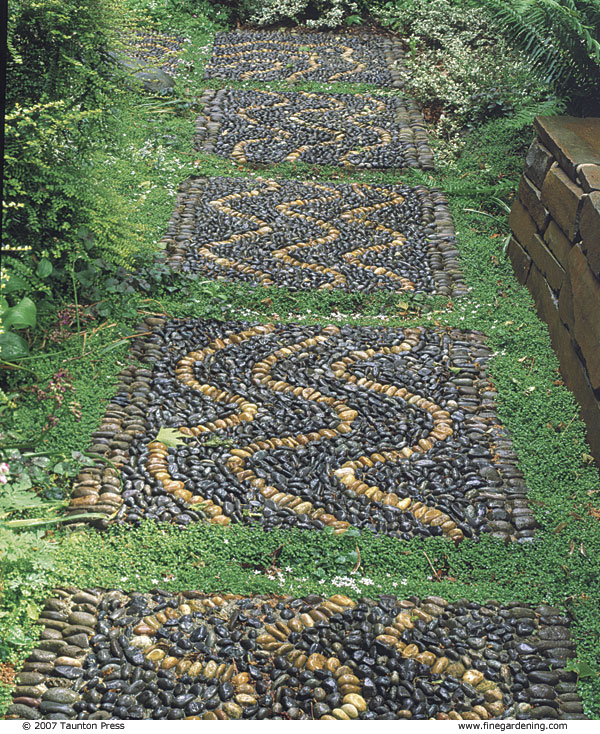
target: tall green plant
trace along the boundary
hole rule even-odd
[[[486,0],[485,4],[492,15],[502,26],[507,36],[527,54],[534,70],[554,86],[559,93],[578,101],[583,111],[592,112],[600,90],[600,0],[518,0],[508,3],[503,0]]]

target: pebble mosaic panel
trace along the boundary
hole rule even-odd
[[[526,500],[526,488],[507,434],[499,425],[494,408],[495,393],[485,372],[490,353],[481,334],[448,329],[312,326],[188,320],[166,322],[151,317],[140,329],[153,331],[133,345],[133,356],[154,369],[131,367],[121,373],[119,391],[110,404],[90,451],[121,467],[121,473],[102,463],[81,473],[72,496],[70,513],[102,512],[116,520],[137,523],[146,517],[183,526],[203,519],[219,525],[260,523],[262,527],[331,528],[339,535],[352,526],[408,540],[414,537],[444,536],[456,542],[488,532],[505,540],[531,541],[535,522]],[[172,448],[156,439],[161,428],[178,429],[184,444]]]
[[[205,69],[205,79],[217,78],[241,81],[265,81],[280,80],[292,83],[311,81],[324,82],[367,83],[387,87],[402,87],[398,65],[403,56],[400,44],[394,39],[374,35],[356,34],[337,35],[328,33],[287,33],[263,31],[236,31],[216,34],[212,56]]]
[[[180,189],[175,212],[163,241],[171,265],[178,270],[230,280],[239,280],[266,286],[275,284],[292,289],[339,289],[364,292],[387,290],[460,296],[467,292],[460,268],[451,215],[444,196],[438,191],[400,186],[374,186],[362,184],[327,184],[264,179],[212,178],[188,180]]]
[[[585,719],[576,687],[576,674],[565,669],[566,660],[576,656],[567,618],[556,607],[459,601],[450,603],[440,597],[400,600],[392,596],[354,601],[344,595],[265,598],[183,592],[125,593],[121,591],[58,589],[46,605],[38,622],[44,627],[40,640],[21,671],[7,718],[87,720],[120,719],[221,719],[343,720],[388,719],[484,720],[491,719]]]
[[[173,77],[177,76],[178,68],[181,62],[180,56],[186,42],[182,37],[138,31],[124,37],[123,40],[126,45],[128,54],[149,66],[154,66],[158,67]]]
[[[200,100],[204,106],[204,111],[197,121],[197,142],[200,149],[238,162],[262,165],[301,161],[312,164],[371,169],[420,167],[426,169],[433,168],[433,155],[429,147],[423,118],[415,102],[397,97],[384,97],[367,94],[327,94],[302,92],[259,91],[227,88],[217,91],[208,89]]]

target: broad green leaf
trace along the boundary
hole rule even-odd
[[[41,278],[45,278],[49,276],[53,271],[53,267],[50,261],[46,258],[42,258],[38,264],[36,271],[36,274]]]
[[[27,282],[17,274],[11,273],[7,281],[3,290],[7,294],[18,291],[23,290],[28,290],[29,286]]]
[[[34,302],[26,296],[18,304],[8,309],[3,315],[3,326],[6,330],[11,327],[17,329],[35,327],[36,323],[36,307]]]
[[[181,439],[187,438],[185,434],[181,433],[178,429],[162,427],[154,440],[164,444],[169,447],[176,447],[180,445],[185,445],[185,441]]]
[[[0,357],[8,361],[17,360],[28,355],[29,353],[28,343],[20,336],[12,332],[7,332],[0,335]]]

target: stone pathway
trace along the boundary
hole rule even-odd
[[[177,595],[161,591],[145,594],[94,590],[58,590],[55,598],[49,599],[38,623],[43,624],[42,638],[20,674],[9,715],[33,719],[272,719],[398,719],[477,720],[493,718],[556,718],[581,716],[582,706],[576,692],[575,673],[564,669],[573,647],[566,619],[554,608],[460,602],[450,604],[440,598],[399,600],[388,596],[356,602],[340,594],[327,599],[314,594],[303,599],[208,595],[192,591]]]
[[[305,326],[188,320],[153,321],[144,327],[154,332],[135,343],[133,353],[141,362],[155,364],[152,371],[131,367],[121,375],[119,389],[94,437],[90,453],[124,464],[122,484],[111,475],[87,470],[75,487],[71,504],[73,513],[104,511],[116,521],[139,523],[143,518],[185,525],[207,518],[218,524],[260,522],[263,527],[333,528],[338,534],[353,526],[404,539],[442,535],[456,541],[488,531],[504,540],[530,541],[535,521],[526,501],[526,488],[507,434],[500,426],[494,410],[495,395],[484,370],[490,356],[482,335],[451,330],[334,326]],[[170,447],[156,438],[162,428],[174,429],[181,435],[180,446]]]
[[[335,325],[310,326],[148,318],[140,327],[131,357],[153,368],[126,367],[89,452],[99,461],[78,476],[68,512],[104,513],[100,527],[148,519],[183,526],[204,521],[225,526],[234,523],[345,533],[351,527],[386,534],[408,543],[414,538],[436,536],[454,543],[488,533],[507,543],[532,541],[536,526],[510,440],[495,412],[495,393],[485,372],[490,356],[483,334],[442,328],[388,328]],[[584,718],[575,676],[565,665],[575,655],[567,618],[553,607],[461,600],[450,604],[440,597],[354,601],[346,597],[245,597],[223,594],[58,589],[41,614],[42,638],[21,671],[8,718],[83,719],[395,719]],[[214,177],[184,183],[164,241],[171,267],[182,272],[294,289],[413,292],[458,298],[466,292],[450,215],[443,193],[418,187]],[[357,168],[433,167],[423,122],[415,103],[397,96],[224,88],[206,91],[197,134],[202,150],[245,163],[305,162]],[[218,35],[206,77],[245,81],[365,82],[398,88],[398,48],[386,38],[308,33],[238,32]]]
[[[206,67],[205,79],[217,78],[240,81],[264,81],[279,80],[291,83],[300,83],[305,81],[364,83],[393,88],[401,86],[399,71],[397,65],[403,58],[402,48],[395,38],[355,33],[338,34],[326,33],[270,31],[238,31],[216,34],[212,56]]]
[[[265,286],[277,284],[292,290],[310,289],[329,290],[334,288],[362,292],[381,290],[460,296],[466,292],[458,257],[451,217],[445,198],[441,192],[418,187],[320,183],[266,179],[224,178],[188,180],[182,187],[174,214],[162,243],[168,254],[170,264],[177,270],[233,281],[243,281]]]

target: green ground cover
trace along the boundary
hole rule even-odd
[[[572,395],[564,388],[545,325],[537,319],[529,293],[517,284],[504,253],[507,202],[511,201],[532,133],[530,123],[537,110],[562,109],[569,103],[551,87],[532,77],[528,94],[519,99],[512,89],[471,127],[466,108],[439,110],[445,90],[439,78],[421,87],[421,102],[431,110],[431,133],[440,171],[402,175],[402,183],[438,186],[448,194],[470,294],[458,302],[426,296],[303,292],[187,279],[171,274],[161,262],[149,263],[170,216],[178,183],[192,175],[252,176],[262,172],[192,150],[197,94],[210,84],[202,80],[202,63],[209,56],[212,33],[235,19],[226,7],[206,3],[127,0],[130,23],[148,24],[191,39],[184,53],[190,64],[177,80],[174,96],[162,99],[128,91],[95,100],[104,114],[84,158],[52,159],[57,173],[55,197],[68,177],[81,170],[97,185],[85,211],[72,214],[70,229],[58,231],[44,221],[22,245],[33,249],[12,254],[17,263],[4,282],[22,278],[27,285],[4,290],[11,306],[27,296],[37,305],[37,327],[18,330],[28,344],[28,355],[3,359],[2,438],[11,473],[9,483],[0,487],[0,569],[1,573],[0,652],[4,684],[33,645],[40,603],[53,585],[106,586],[143,590],[157,587],[250,593],[344,592],[352,596],[437,594],[450,599],[548,601],[573,612],[581,695],[588,715],[600,718],[600,585],[597,559],[600,553],[600,486]],[[439,539],[405,542],[351,531],[341,537],[322,533],[197,525],[182,530],[146,523],[139,528],[69,529],[57,524],[71,480],[82,464],[91,433],[99,423],[119,369],[129,362],[128,345],[140,318],[149,313],[183,316],[398,325],[445,325],[484,331],[494,355],[490,370],[498,395],[499,416],[511,433],[540,524],[532,545],[505,545],[485,536],[477,543],[466,540],[458,549]],[[407,28],[407,51],[416,66],[437,49],[428,27],[436,21],[416,12],[423,2],[380,3],[380,19],[395,29]],[[285,164],[269,168],[268,176],[330,180],[398,182],[395,173],[342,171],[332,168]],[[471,91],[473,61],[491,66],[487,44],[466,38],[463,77],[454,69],[451,82]],[[457,24],[464,9],[486,3],[445,1],[455,9]],[[61,211],[75,207],[84,195],[66,193]],[[0,685],[0,710],[8,701],[10,685]],[[50,260],[54,272],[42,278],[39,263]],[[36,207],[36,200],[15,196],[14,202]],[[335,91],[357,91],[349,85],[325,85]],[[514,68],[513,85],[522,84],[521,70]],[[51,520],[50,525],[18,525]],[[445,33],[460,34],[450,23]],[[36,178],[18,185],[34,187]],[[48,95],[31,102],[47,104]]]

